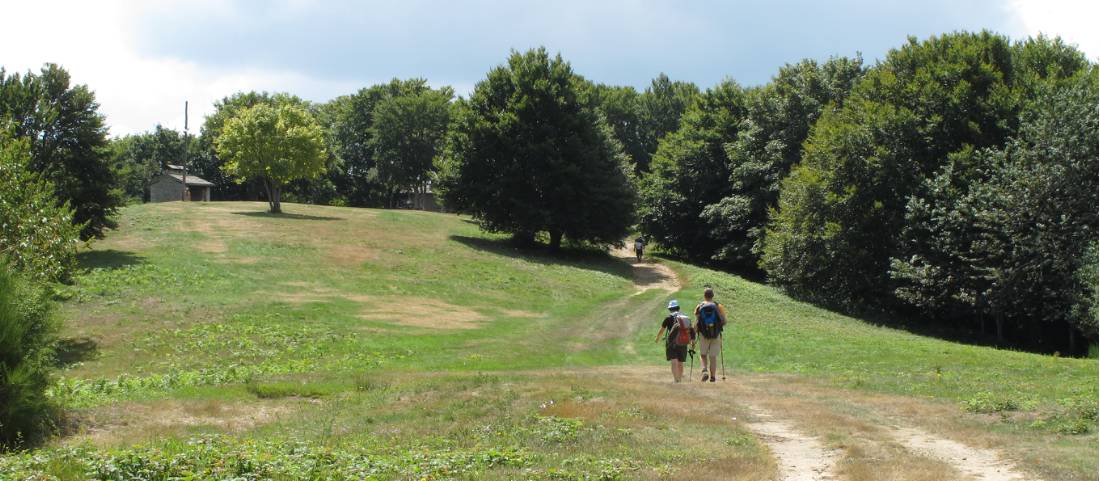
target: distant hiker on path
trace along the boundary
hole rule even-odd
[[[665,339],[666,345],[666,360],[671,361],[671,370],[675,382],[681,382],[683,375],[683,364],[687,358],[689,344],[693,350],[696,334],[691,321],[687,316],[680,312],[680,308],[677,300],[673,300],[668,304],[669,316],[664,319],[654,341],[659,342],[663,334],[667,332]]]
[[[697,306],[694,313],[696,319],[695,330],[701,335],[699,352],[701,356],[703,373],[702,382],[715,382],[716,366],[718,358],[722,353],[722,343],[721,336],[727,320],[724,308],[721,304],[714,302],[714,289],[707,287],[704,292],[704,301]]]
[[[644,237],[637,237],[634,242],[634,249],[638,262],[642,262],[645,244],[646,244]]]

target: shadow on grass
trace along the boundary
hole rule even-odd
[[[143,263],[144,259],[132,252],[115,250],[116,249],[106,249],[81,252],[76,255],[79,267],[86,269],[99,268],[112,270]]]
[[[616,259],[605,252],[594,249],[570,248],[563,247],[559,252],[553,252],[546,246],[519,247],[507,239],[493,239],[456,235],[451,235],[449,239],[474,249],[508,257],[517,257],[532,262],[545,265],[559,265],[588,270],[593,270],[616,276],[628,280],[632,279],[632,266]]]
[[[254,217],[258,217],[279,219],[302,220],[328,221],[341,220],[345,220],[339,217],[317,216],[304,214],[284,213],[275,214],[264,211],[242,211],[240,212],[233,212],[233,214]]]
[[[55,353],[56,353],[55,362],[56,367],[64,367],[95,358],[98,354],[98,344],[92,339],[85,337],[78,338],[68,338],[57,341]]]

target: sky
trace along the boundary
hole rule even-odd
[[[861,55],[871,65],[912,36],[922,39],[949,31],[989,29],[1017,40],[1042,33],[1078,46],[1093,62],[1100,58],[1100,30],[1090,25],[1100,18],[1100,2],[1071,0],[795,0],[725,1],[559,0],[383,1],[319,0],[62,1],[54,0],[0,0],[0,65],[10,73],[37,70],[46,62],[61,64],[77,82],[94,90],[113,137],[151,130],[157,125],[183,130],[185,100],[190,103],[190,132],[197,134],[203,117],[213,111],[213,102],[239,91],[289,92],[309,100],[323,102],[393,78],[425,77],[433,86],[451,85],[459,95],[467,95],[492,67],[504,63],[510,51],[544,46],[569,61],[576,72],[596,82],[644,88],[660,73],[707,88],[729,77],[746,86],[765,84],[782,65],[808,59]]]

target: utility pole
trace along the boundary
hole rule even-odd
[[[182,179],[184,186],[183,197],[182,201],[187,202],[191,200],[190,188],[187,184],[188,154],[190,143],[189,143],[188,120],[188,101],[185,100],[184,139],[184,154],[180,162],[183,169]]]

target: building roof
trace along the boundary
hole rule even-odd
[[[166,167],[169,170],[180,170],[180,171],[184,170],[184,167],[179,165],[167,164]]]
[[[215,184],[203,179],[193,175],[187,175],[187,180],[186,185],[191,186],[214,186]],[[165,174],[172,178],[179,182],[183,183],[183,176],[179,174],[169,173]]]

